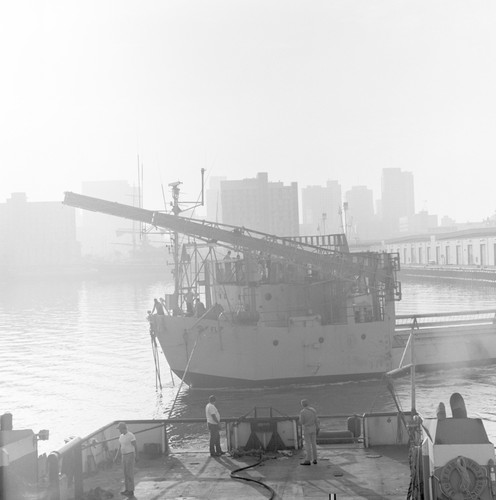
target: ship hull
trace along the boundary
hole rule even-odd
[[[407,341],[410,332],[406,329],[395,332],[393,325],[387,321],[370,323],[345,325],[319,325],[311,317],[294,320],[292,325],[284,328],[238,325],[227,322],[204,320],[199,325],[194,318],[154,317],[151,323],[171,370],[187,384],[196,388],[235,387],[246,388],[300,384],[315,384],[380,378],[386,372],[411,363],[412,357]],[[488,321],[486,324],[458,326],[442,326],[417,330],[415,334],[414,361],[418,370],[423,371],[493,363],[496,359],[496,324]]]
[[[247,380],[228,377],[216,376],[190,372],[186,378],[188,385],[197,389],[218,388],[243,388],[278,387],[286,385],[315,385],[329,383],[334,383],[364,380],[368,380],[381,377],[382,373],[375,372],[367,373],[338,375],[334,375],[307,377],[281,378],[262,380]],[[181,379],[183,378],[185,371],[173,370],[176,375]]]
[[[205,320],[195,325],[195,318],[153,316],[152,327],[171,369],[191,387],[254,387],[317,383],[363,379],[378,377],[392,368],[391,349],[391,325],[385,322],[366,323],[353,325],[320,325],[314,317],[294,318],[287,327],[274,327],[254,325],[238,325],[223,321]]]
[[[414,356],[415,366],[421,371],[486,364],[496,361],[496,325],[493,321],[487,320],[478,324],[457,325],[441,324],[435,328],[425,328],[415,331]],[[393,340],[393,365],[398,366],[405,351],[409,332],[403,331],[396,334]],[[411,351],[408,347],[405,357],[406,363],[411,363]]]

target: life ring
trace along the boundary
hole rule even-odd
[[[461,493],[464,500],[478,500],[487,485],[487,476],[484,468],[473,460],[463,456],[459,456],[446,464],[443,468],[439,478],[442,491],[449,499],[460,498]]]

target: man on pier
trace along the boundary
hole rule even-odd
[[[310,465],[313,461],[313,464],[317,464],[317,451],[316,438],[319,426],[319,420],[315,409],[311,407],[306,399],[301,399],[301,409],[299,418],[303,431],[303,435],[306,453],[306,460],[300,463],[303,465]]]
[[[134,464],[138,459],[136,438],[135,438],[134,434],[127,430],[127,424],[124,422],[120,422],[117,427],[120,431],[119,444],[116,454],[114,458],[114,463],[117,459],[120,452],[121,453],[125,486],[125,490],[121,494],[125,496],[132,497],[134,496]]]
[[[220,441],[220,414],[215,404],[216,402],[216,398],[213,394],[209,398],[209,402],[206,406],[205,410],[206,414],[206,418],[210,435],[210,456],[216,457],[226,454],[222,451]]]

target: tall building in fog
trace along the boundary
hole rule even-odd
[[[209,221],[222,223],[222,214],[221,191],[221,182],[226,180],[226,177],[210,177],[209,182],[209,186],[206,192],[205,198],[206,208],[206,219]]]
[[[400,229],[399,224],[400,218],[413,216],[415,212],[414,199],[414,182],[412,173],[403,171],[399,168],[385,168],[382,172],[382,228],[385,236],[390,237],[398,234]]]
[[[15,274],[41,268],[55,268],[61,270],[65,267],[77,264],[80,257],[80,249],[76,239],[76,225],[74,208],[63,205],[61,201],[47,202],[28,202],[26,193],[13,193],[10,199],[0,205],[0,267],[2,271]]]
[[[140,228],[137,222],[113,216],[89,211],[82,211],[78,234],[82,247],[82,255],[111,260],[130,255],[140,242]],[[128,205],[139,206],[139,194],[137,189],[131,186],[124,180],[110,180],[106,181],[88,181],[82,183],[82,194]]]
[[[374,239],[378,237],[375,225],[374,205],[373,194],[372,190],[364,186],[353,186],[345,195],[347,203],[346,219],[347,221],[347,233],[349,241],[357,240],[357,241]]]
[[[342,220],[340,213],[342,205],[342,194],[340,184],[336,181],[327,180],[326,186],[309,186],[301,189],[302,211],[302,220],[301,235],[329,234],[343,233]]]
[[[226,224],[245,227],[251,229],[271,234],[276,234],[282,236],[299,236],[298,190],[297,183],[293,182],[288,186],[284,186],[282,182],[268,182],[268,173],[258,173],[256,178],[237,180],[225,180],[220,182],[222,214],[222,222]]]

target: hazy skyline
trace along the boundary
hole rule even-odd
[[[338,179],[344,193],[355,185],[367,185],[379,199],[382,168],[397,167],[414,174],[416,209],[462,221],[479,220],[495,213],[496,121],[496,3],[477,1],[263,1],[115,1],[59,2],[21,0],[0,5],[0,62],[3,76],[0,82],[0,203],[16,191],[26,191],[29,201],[62,199],[64,190],[80,191],[82,181],[121,179],[136,183],[138,153],[144,168],[145,208],[162,208],[161,186],[169,183],[181,179],[185,195],[197,197],[200,187],[200,168],[206,168],[208,176],[226,176],[229,180],[255,177],[258,172],[269,172],[269,181],[298,182],[299,189]]]

